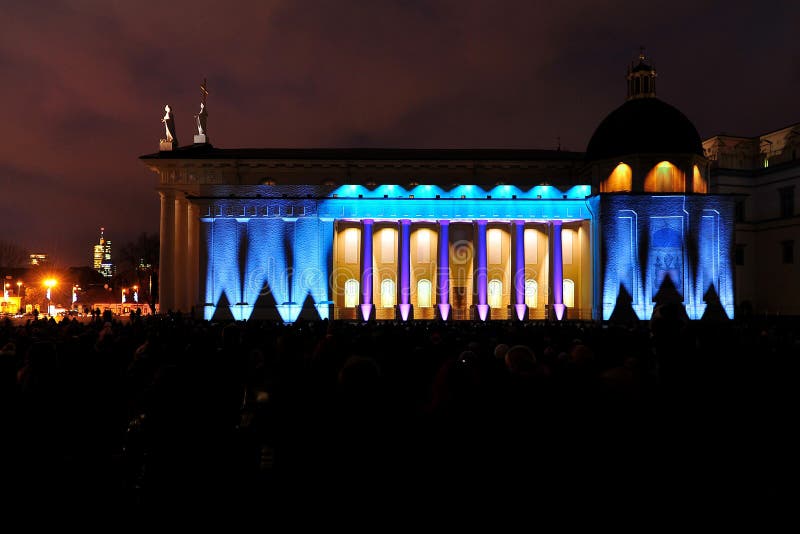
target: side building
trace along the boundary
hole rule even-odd
[[[735,207],[735,235],[736,303],[743,311],[761,314],[800,315],[800,264],[797,249],[800,244],[800,213],[797,208],[800,198],[800,122],[753,138],[721,134],[703,141],[704,152],[711,164],[712,188],[713,193],[738,195]]]

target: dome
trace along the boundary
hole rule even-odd
[[[674,107],[656,98],[635,98],[629,100],[608,115],[599,125],[589,142],[586,153],[586,159],[590,161],[617,157],[632,154],[665,153],[695,154],[703,156],[701,139],[696,129],[689,119]]]

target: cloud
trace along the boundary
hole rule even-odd
[[[624,101],[624,73],[642,43],[659,68],[659,95],[685,112],[706,136],[723,129],[753,134],[797,120],[790,110],[798,90],[797,53],[791,47],[799,8],[792,2],[769,2],[755,11],[750,4],[718,1],[642,3],[638,1],[579,1],[557,6],[550,2],[453,0],[339,1],[140,2],[87,0],[82,2],[5,2],[0,28],[0,97],[5,135],[0,147],[0,161],[16,179],[6,185],[23,194],[37,196],[60,213],[59,206],[69,206],[70,216],[58,217],[66,259],[84,264],[99,225],[128,236],[158,229],[158,200],[154,190],[155,178],[136,158],[157,149],[164,103],[174,108],[179,140],[191,139],[202,77],[209,79],[209,134],[215,146],[345,146],[349,145],[443,147],[495,146],[549,148],[560,138],[562,146],[581,151],[601,118]],[[52,228],[35,224],[20,229],[18,241],[47,244]]]

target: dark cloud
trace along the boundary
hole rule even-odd
[[[154,190],[156,179],[136,158],[157,149],[164,103],[175,109],[179,140],[190,140],[202,77],[210,80],[209,132],[216,147],[281,146],[554,147],[559,137],[563,147],[582,151],[599,120],[624,101],[624,71],[643,43],[659,69],[659,96],[683,110],[705,137],[723,131],[752,135],[799,120],[795,103],[800,81],[795,26],[800,14],[796,2],[640,1],[579,1],[563,3],[524,1],[392,1],[318,0],[147,2],[85,0],[81,2],[0,2],[0,98],[5,131],[0,148],[3,212],[14,214],[14,242],[52,253],[68,264],[86,264],[99,226],[119,245],[143,231],[157,232],[159,203]]]

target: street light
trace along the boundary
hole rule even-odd
[[[22,282],[20,281],[17,282],[18,290],[18,298],[20,298],[21,294],[21,288]]]
[[[51,278],[50,279],[46,279],[44,283],[47,288],[46,298],[47,300],[47,315],[51,317],[51,310],[50,312],[51,302],[51,289],[56,285],[57,281]]]

